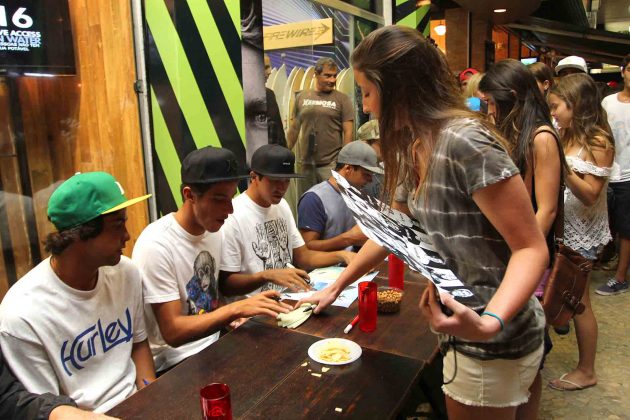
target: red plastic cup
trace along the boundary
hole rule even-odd
[[[405,266],[404,262],[393,254],[389,254],[388,259],[388,279],[390,287],[394,287],[400,289],[404,289],[404,270]]]
[[[227,384],[219,383],[212,383],[202,388],[200,392],[201,407],[204,420],[232,420],[232,415],[230,395],[230,390]]]
[[[359,290],[358,294],[359,304],[359,328],[365,332],[372,332],[376,329],[377,315],[377,284],[371,281],[359,282]]]

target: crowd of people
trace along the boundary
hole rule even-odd
[[[382,261],[389,252],[364,236],[342,199],[331,170],[335,170],[353,186],[384,199],[419,222],[446,264],[485,304],[480,314],[429,286],[420,299],[420,310],[439,337],[444,360],[444,392],[449,418],[536,418],[542,390],[542,361],[552,346],[539,297],[554,258],[554,227],[564,199],[564,242],[588,259],[596,260],[606,244],[618,235],[619,263],[615,275],[596,292],[605,296],[628,291],[626,274],[630,257],[628,214],[630,200],[630,54],[621,65],[625,90],[603,98],[580,57],[567,57],[553,70],[541,63],[528,67],[515,59],[498,62],[484,74],[469,68],[454,78],[442,52],[413,29],[391,26],[374,31],[356,47],[351,60],[364,112],[374,118],[358,130],[359,140],[351,141],[354,113],[349,98],[334,89],[338,66],[329,58],[315,64],[316,88],[298,95],[295,119],[286,136],[253,151],[249,173],[239,173],[236,156],[226,148],[204,147],[189,154],[181,164],[181,207],[145,227],[128,258],[121,254],[130,237],[125,226],[126,208],[149,197],[127,198],[116,179],[105,172],[77,173],[54,191],[48,204],[48,217],[56,229],[45,241],[50,255],[11,288],[0,305],[1,415],[24,418],[54,418],[66,411],[78,418],[94,415],[76,408],[105,412],[176,365],[220,339],[220,334],[258,315],[274,317],[293,308],[280,300],[282,290],[310,290],[308,270],[338,264],[348,265],[336,282],[306,299],[318,314],[333,302],[343,289]],[[587,289],[582,299],[586,309],[574,318],[579,354],[578,367],[548,384],[555,390],[579,390],[596,384],[595,362],[598,329]],[[297,222],[284,197],[291,179],[301,180]],[[238,182],[247,178],[249,187],[235,198]],[[290,150],[298,143],[298,157]]]

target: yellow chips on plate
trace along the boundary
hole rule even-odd
[[[343,344],[337,341],[329,341],[321,347],[318,354],[321,359],[327,362],[345,362],[351,359],[350,352],[349,348]]]

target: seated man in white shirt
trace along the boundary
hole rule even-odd
[[[288,312],[292,307],[276,301],[278,293],[271,291],[253,298],[222,305],[220,294],[224,287],[218,277],[221,258],[222,234],[219,230],[232,210],[232,198],[236,192],[238,181],[249,176],[237,174],[237,160],[229,149],[206,147],[192,152],[182,162],[181,172],[183,204],[177,212],[166,215],[146,227],[135,244],[132,258],[142,272],[147,329],[157,371],[162,372],[207,347],[218,339],[220,330],[238,319],[259,315],[275,316],[280,312]]]
[[[5,359],[15,375],[30,392],[65,395],[75,400],[80,407],[101,412],[107,411],[155,378],[154,367],[145,329],[140,273],[130,260],[122,255],[122,249],[130,238],[126,228],[126,207],[143,200],[149,196],[127,200],[120,185],[110,174],[103,172],[89,172],[75,175],[59,186],[51,195],[48,205],[48,217],[57,229],[46,238],[45,247],[52,254],[30,271],[9,290],[0,306],[0,342]]]
[[[361,247],[367,239],[358,226],[350,210],[345,203],[335,179],[332,175],[329,179],[310,188],[300,199],[298,206],[298,228],[308,248],[323,251],[331,251]],[[383,170],[379,167],[376,153],[372,147],[361,141],[354,141],[344,146],[339,153],[335,170],[353,186],[357,189],[361,189],[372,181],[372,174],[382,174]]]
[[[311,250],[306,247],[296,225],[288,204],[283,198],[288,188],[290,179],[300,177],[294,171],[295,155],[288,149],[278,145],[263,145],[253,153],[251,164],[251,182],[247,191],[233,200],[234,212],[227,220],[224,229],[224,241],[221,266],[222,276],[229,280],[228,286],[231,292],[241,294],[253,294],[268,290],[282,290],[286,288],[293,290],[305,290],[309,289],[307,270],[343,263],[348,264],[355,254],[347,251],[324,252]],[[291,264],[302,269],[292,268]]]

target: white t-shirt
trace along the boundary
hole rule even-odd
[[[288,203],[283,198],[279,204],[270,206],[266,208],[258,205],[245,193],[233,199],[234,212],[228,218],[222,229],[224,240],[221,263],[221,270],[228,272],[238,272],[249,274],[271,269],[284,268],[292,261],[293,250],[304,245],[304,241],[298,230]],[[280,286],[270,282],[249,294],[253,295],[266,290],[282,290]]]
[[[141,342],[146,339],[143,311],[141,278],[139,272],[129,259],[123,256],[119,264],[99,268],[97,286],[91,291],[74,290],[60,280],[50,266],[50,257],[44,260],[30,271],[9,290],[0,306],[0,342],[4,356],[15,375],[30,392],[40,393],[48,392],[73,398],[79,406],[99,412],[107,411],[136,391],[136,369],[131,357],[133,343]]]
[[[207,347],[219,338],[219,332],[198,340],[174,348],[165,343],[150,304],[176,301],[181,302],[181,315],[193,315],[211,311],[217,308],[219,301],[218,276],[219,270],[219,259],[221,255],[221,234],[207,232],[198,236],[192,235],[182,228],[171,213],[152,223],[143,230],[133,249],[132,259],[142,272],[146,321],[149,340],[154,359],[156,371],[162,371]]]
[[[602,104],[608,115],[608,121],[613,133],[615,144],[615,162],[620,166],[620,173],[619,177],[611,177],[610,182],[619,182],[630,181],[630,103],[626,103],[620,102],[617,93],[608,96],[603,99]]]

